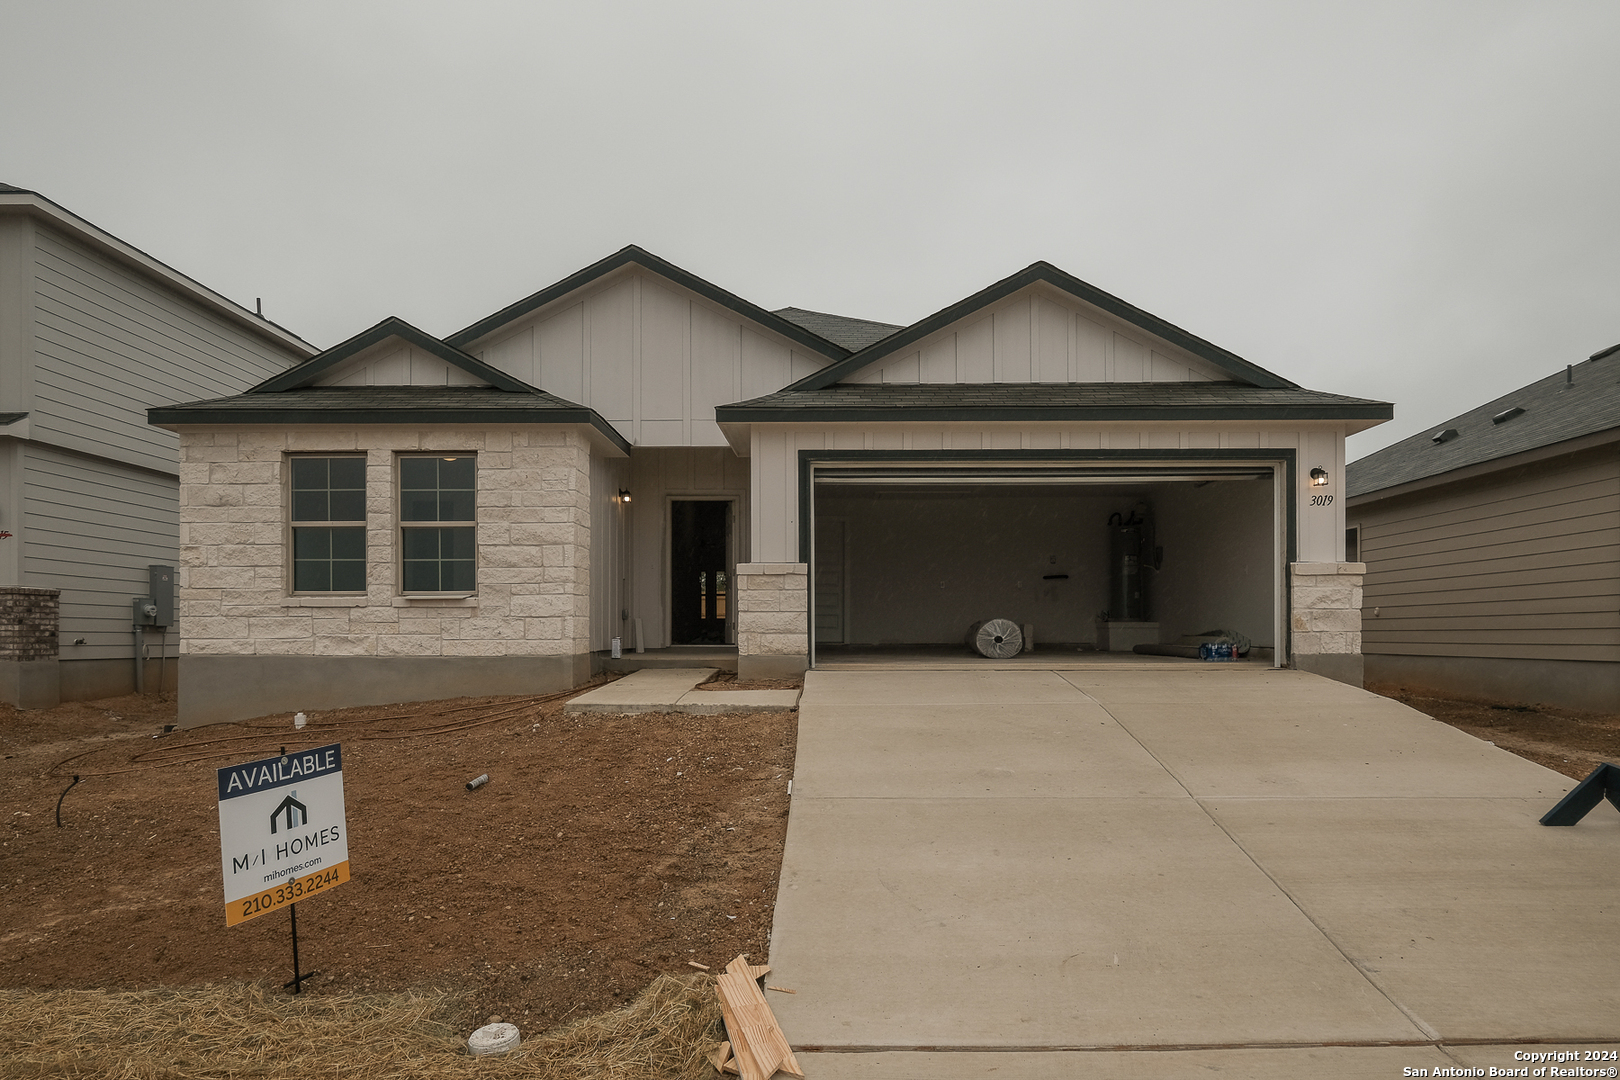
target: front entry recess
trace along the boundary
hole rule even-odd
[[[677,500],[672,502],[671,531],[671,642],[677,645],[721,645],[726,639],[728,576],[728,539],[730,528],[730,502],[713,500]]]

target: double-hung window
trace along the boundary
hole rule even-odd
[[[402,456],[399,460],[399,495],[403,593],[473,593],[476,587],[476,457],[470,454],[426,456]]]
[[[366,539],[365,458],[360,456],[297,456],[289,459],[291,480],[292,588],[294,593],[364,592],[366,588]]]

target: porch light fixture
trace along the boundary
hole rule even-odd
[[[626,489],[619,489],[618,494],[619,501],[627,504],[631,502],[631,492]]]
[[[1310,473],[1310,482],[1312,487],[1320,487],[1329,485],[1329,474],[1326,469],[1319,467],[1314,467]]]

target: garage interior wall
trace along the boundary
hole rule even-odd
[[[1192,482],[1038,486],[986,484],[929,488],[822,484],[816,493],[816,616],[818,645],[960,644],[970,624],[991,617],[1034,625],[1037,645],[1095,643],[1097,615],[1109,606],[1109,518],[1115,511],[1127,516],[1141,501],[1150,505],[1164,556],[1162,571],[1149,575],[1150,619],[1161,623],[1161,641],[1217,627],[1238,630],[1263,647],[1273,644],[1275,559],[1272,482],[1219,480],[1196,487]]]
[[[1165,549],[1164,563],[1154,582],[1154,617],[1160,622],[1162,642],[1216,628],[1235,631],[1249,637],[1256,647],[1275,647],[1274,597],[1275,567],[1274,484],[1270,478],[1259,480],[1214,481],[1200,486],[1191,482],[1161,485],[1154,490],[1158,543]]]

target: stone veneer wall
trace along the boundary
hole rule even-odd
[[[353,429],[334,427],[181,434],[180,721],[187,726],[279,711],[481,694],[545,692],[576,685],[589,677],[590,448],[581,433],[543,426],[490,429],[383,427]],[[400,452],[476,453],[477,459],[477,595],[468,599],[405,598],[398,588],[396,457]],[[358,452],[367,455],[367,593],[363,596],[291,596],[285,470],[289,454]]]
[[[803,563],[740,563],[736,565],[738,614],[737,619],[738,677],[743,680],[797,677],[809,667],[809,639],[808,566]]]
[[[1364,668],[1361,650],[1361,613],[1364,575],[1366,570],[1365,563],[1293,563],[1290,568],[1291,654],[1294,667],[1358,686],[1363,684]]]

